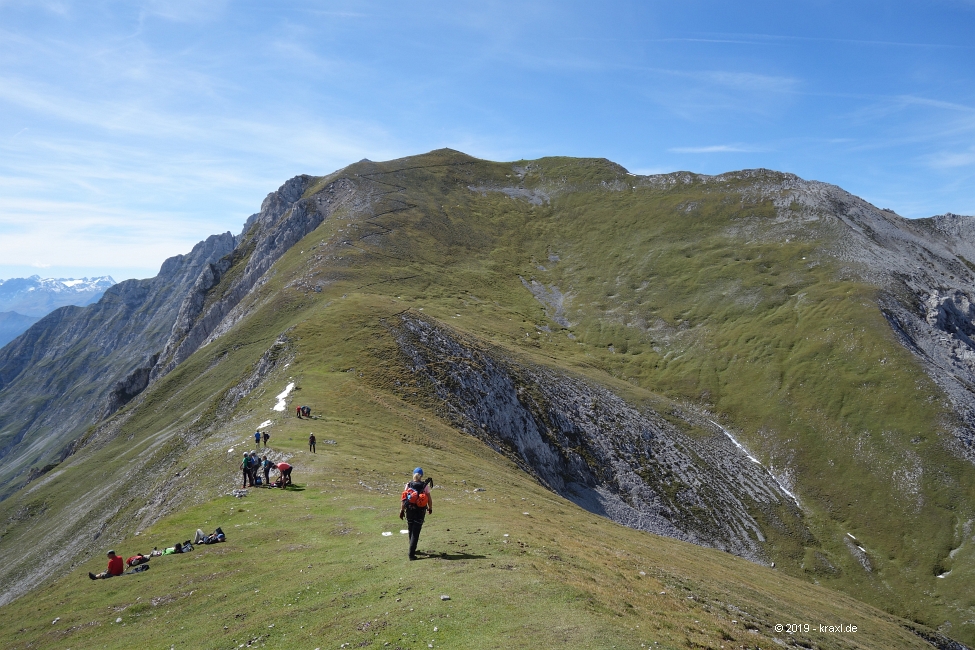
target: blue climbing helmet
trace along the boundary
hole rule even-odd
[[[420,467],[418,467],[413,470],[414,475],[415,474],[418,474],[422,476],[423,474],[424,473],[422,468]]]

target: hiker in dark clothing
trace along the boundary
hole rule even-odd
[[[400,519],[406,519],[408,525],[409,539],[409,560],[416,560],[416,549],[420,533],[426,513],[432,514],[432,499],[430,486],[432,482],[432,478],[424,481],[422,468],[418,467],[414,470],[412,481],[406,484],[401,501]]]
[[[271,487],[269,479],[269,473],[272,467],[277,467],[274,463],[265,456],[262,459],[262,465],[264,476],[264,485],[267,487]]]
[[[253,481],[250,469],[250,458],[247,452],[243,452],[243,459],[240,466],[243,474],[243,480],[242,489],[248,487],[248,482],[250,482],[250,486],[253,487]]]
[[[256,485],[259,471],[260,469],[260,461],[258,457],[256,452],[251,452],[250,456],[249,467],[250,472],[251,476],[251,485]]]
[[[109,550],[107,554],[108,558],[108,563],[107,570],[96,575],[96,574],[89,572],[89,578],[93,580],[100,579],[105,579],[121,575],[124,571],[124,563],[122,557],[117,555],[114,550]]]
[[[266,449],[267,445],[267,441],[269,440],[269,435],[266,431],[264,432],[263,433],[263,440],[264,446]]]
[[[310,433],[309,439],[308,444],[309,442],[309,451],[313,453],[317,453],[316,450],[316,437],[314,433]]]

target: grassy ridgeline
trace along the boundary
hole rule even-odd
[[[737,193],[746,182],[661,184],[632,180],[609,162],[550,159],[512,167],[441,152],[411,160],[352,166],[371,206],[337,214],[280,260],[269,282],[248,298],[249,314],[232,332],[201,350],[96,432],[82,452],[1,506],[6,548],[60,535],[95,542],[82,565],[57,582],[2,608],[19,625],[3,632],[4,644],[130,647],[150,639],[196,647],[224,647],[259,638],[270,646],[304,638],[314,647],[371,640],[406,647],[513,647],[571,642],[593,648],[659,642],[665,647],[771,644],[775,623],[857,624],[856,636],[811,632],[794,637],[825,647],[908,647],[924,645],[893,617],[810,583],[817,581],[929,626],[952,620],[951,635],[968,640],[972,548],[959,542],[972,506],[972,470],[942,450],[949,421],[940,409],[938,392],[891,335],[875,303],[877,288],[856,280],[823,252],[838,234],[822,223],[786,242],[767,197],[746,201]],[[386,325],[394,314],[409,307],[530,361],[561,367],[610,385],[635,403],[685,402],[705,406],[733,428],[754,453],[793,481],[816,539],[801,541],[770,531],[769,551],[780,567],[773,572],[730,556],[617,527],[547,493],[503,458],[436,419],[437,405],[404,367]],[[273,416],[271,448],[293,456],[298,492],[259,491],[240,501],[223,495],[235,485],[238,457],[260,422]],[[82,577],[100,566],[105,543],[125,553],[167,545],[220,524],[232,541],[185,557],[158,558],[148,573],[99,584]],[[420,543],[437,557],[408,564],[395,505],[407,471],[418,463],[437,479],[436,508]],[[228,412],[227,395],[282,333],[288,337],[288,362]],[[273,396],[292,378],[298,385],[291,404],[306,403],[327,418],[309,423],[273,415]],[[524,286],[533,279],[566,295],[563,328]],[[869,551],[870,573],[848,549],[848,531]],[[520,183],[536,193],[534,203],[496,190]],[[323,441],[315,458],[302,451],[310,429]],[[85,521],[108,516],[108,525],[90,530]],[[41,544],[33,564],[51,560]]]
[[[710,647],[772,644],[777,621],[816,624],[793,638],[825,647],[921,647],[925,645],[890,616],[854,600],[722,553],[629,530],[583,511],[539,487],[507,461],[414,408],[370,387],[338,361],[355,359],[355,347],[335,346],[326,357],[336,364],[298,363],[286,370],[300,380],[294,403],[322,404],[324,419],[307,421],[280,417],[272,428],[271,449],[292,455],[298,490],[250,490],[247,498],[219,497],[185,509],[113,544],[124,555],[185,539],[198,527],[208,531],[220,525],[230,537],[227,544],[199,547],[191,555],[156,557],[149,572],[100,582],[88,581],[86,571],[100,569],[105,561],[97,555],[60,580],[2,608],[9,621],[0,637],[3,647],[134,647],[144,645],[217,648],[257,641],[269,647],[334,647],[371,641],[375,647],[464,647],[477,648],[579,645],[586,647]],[[435,479],[434,510],[423,530],[420,562],[407,562],[403,523],[397,517],[399,492],[414,464],[422,464]],[[213,450],[187,489],[205,492],[235,483],[236,452]],[[240,423],[228,443],[243,449],[252,444],[249,428]],[[818,624],[857,624],[857,633],[820,633]],[[271,394],[253,401],[254,420],[268,413]],[[318,454],[309,454],[305,442],[309,430],[318,433]],[[283,387],[288,376],[273,377],[268,387]],[[106,451],[125,445],[117,440]]]

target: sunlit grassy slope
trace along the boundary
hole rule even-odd
[[[250,315],[226,336],[205,347],[118,415],[119,435],[92,434],[92,443],[45,478],[0,505],[3,547],[82,525],[68,521],[85,494],[143,482],[150,493],[120,504],[85,560],[66,576],[3,608],[2,647],[238,647],[249,642],[270,647],[485,647],[771,647],[774,638],[821,648],[924,648],[909,618],[971,642],[973,550],[964,523],[972,517],[973,471],[943,450],[945,420],[939,394],[891,335],[875,303],[876,287],[847,278],[823,251],[836,234],[824,226],[786,242],[775,237],[773,207],[765,200],[744,200],[738,190],[752,179],[655,185],[632,178],[609,162],[551,159],[514,165],[480,162],[449,151],[383,164],[361,163],[348,170],[371,199],[328,220],[277,263],[269,281],[250,297]],[[769,537],[777,569],[762,568],[733,556],[622,528],[548,493],[498,454],[447,426],[399,357],[389,327],[404,308],[420,311],[527,362],[544,363],[605,383],[639,405],[669,399],[709,409],[796,490],[815,540]],[[271,449],[294,456],[296,491],[252,490],[244,500],[224,496],[238,480],[237,461],[257,425],[270,417]],[[102,568],[107,544],[126,554],[166,545],[220,525],[230,542],[153,560],[149,573],[92,583],[85,573]],[[439,485],[420,546],[429,556],[410,564],[397,513],[400,487],[415,465],[422,465]],[[293,357],[228,414],[218,405],[282,333]],[[524,286],[533,279],[566,295],[565,327]],[[269,410],[289,380],[298,384],[284,415]],[[535,203],[494,190],[521,184],[537,191]],[[284,416],[306,403],[324,418],[307,422]],[[869,572],[849,550],[848,532],[866,549]],[[175,504],[178,511],[140,530],[142,521]],[[857,625],[857,632],[821,632],[819,625]],[[321,441],[313,457],[303,444],[311,430]],[[776,623],[801,627],[776,633]]]

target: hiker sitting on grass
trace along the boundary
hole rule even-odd
[[[105,579],[121,575],[124,571],[124,564],[121,556],[116,555],[115,550],[110,550],[107,552],[108,560],[108,566],[106,571],[96,575],[96,574],[89,572],[89,578],[93,580],[100,579]]]
[[[207,535],[203,533],[202,529],[197,529],[193,544],[211,544],[225,541],[225,537],[221,528],[217,527],[214,533]]]

